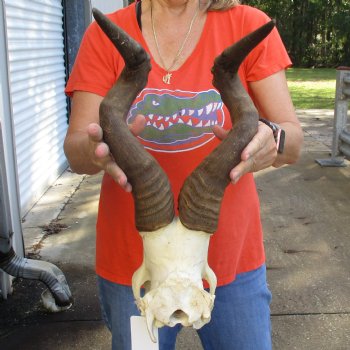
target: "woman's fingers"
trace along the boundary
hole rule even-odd
[[[108,145],[102,142],[98,143],[97,144],[95,150],[95,154],[97,157],[101,159],[105,157],[109,157],[110,155],[110,151]]]
[[[101,127],[96,123],[92,123],[88,125],[87,131],[89,138],[92,157],[92,162],[107,173],[127,192],[131,192],[132,187],[128,181],[126,175],[123,171],[114,160],[109,148],[107,144],[103,142],[103,131]],[[133,122],[129,127],[129,128],[133,135],[137,136],[142,132],[145,127],[146,123],[146,118],[142,115],[137,115]]]
[[[90,153],[92,158],[92,162],[107,173],[127,192],[131,192],[132,188],[130,184],[128,183],[126,175],[123,171],[117,164],[114,160],[110,152],[109,148],[107,144],[103,142],[103,132],[101,127],[97,123],[93,123],[89,125],[87,130],[90,142]]]
[[[230,174],[230,178],[233,184],[237,183],[240,178],[245,174],[249,172],[256,172],[260,170],[264,169],[272,165],[277,157],[277,153],[276,144],[273,135],[272,130],[266,125],[262,123],[259,123],[259,127],[257,133],[243,151],[241,157],[241,162],[235,167],[231,170]]]
[[[229,132],[230,131],[225,130],[225,129],[218,125],[215,125],[212,130],[215,136],[217,137],[221,140],[222,140],[226,137]]]
[[[129,125],[129,128],[132,133],[134,136],[138,136],[144,129],[146,125],[146,120],[144,116],[142,115],[137,115],[134,120],[133,123]]]
[[[87,128],[87,132],[91,141],[98,142],[102,141],[103,134],[102,129],[97,123],[90,123]]]
[[[129,182],[128,184],[127,178],[125,174],[121,168],[116,164],[114,160],[111,160],[105,164],[104,170],[127,192],[131,192],[132,191],[132,187]]]

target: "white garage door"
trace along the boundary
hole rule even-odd
[[[66,98],[64,94],[65,78],[63,26],[63,10],[60,0],[5,0],[6,22],[8,46],[10,90],[13,109],[13,116],[20,196],[22,217],[26,212],[66,167],[66,162],[62,148],[63,141],[67,126],[67,113]]]

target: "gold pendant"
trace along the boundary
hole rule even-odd
[[[164,83],[169,85],[171,83],[170,80],[172,76],[172,75],[173,74],[168,72],[167,74],[163,76],[163,79],[162,79]]]

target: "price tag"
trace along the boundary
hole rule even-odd
[[[151,339],[148,332],[147,327],[146,321],[145,317],[139,316],[131,316],[130,320],[131,328],[131,336],[132,350],[159,350],[158,337],[158,329],[156,328],[154,332],[155,336],[157,340],[157,343],[154,343]]]

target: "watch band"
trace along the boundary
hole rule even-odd
[[[285,132],[278,124],[274,123],[262,118],[259,119],[259,120],[271,128],[276,144],[277,152],[281,154],[282,152],[283,154],[285,139]]]

